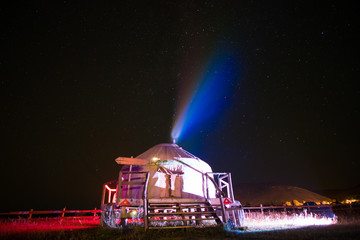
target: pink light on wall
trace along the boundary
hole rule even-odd
[[[105,187],[108,191],[108,203],[112,202],[111,201],[111,196],[113,192],[115,193],[116,192],[116,188],[114,189],[111,188],[107,185],[105,185]],[[115,199],[116,195],[114,194],[113,198],[113,202],[115,202]]]

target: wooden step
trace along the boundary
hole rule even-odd
[[[146,174],[149,172],[143,171],[121,171],[121,173],[126,174]]]
[[[144,185],[145,183],[146,182],[141,182],[127,181],[123,181],[122,180],[121,185]]]
[[[213,212],[175,212],[171,213],[148,213],[148,216],[167,216],[184,215],[203,215],[216,214]]]
[[[214,220],[215,221],[219,218],[215,217],[217,218],[193,218],[193,219],[191,218],[187,219],[189,218],[177,219],[165,219],[167,220],[161,219],[151,220],[151,222],[162,222],[166,221],[170,222],[183,221],[181,222],[188,221],[210,221]]]
[[[206,227],[210,227],[217,226],[222,224],[216,213],[216,209],[213,208],[209,202],[205,201],[191,201],[190,198],[188,202],[183,200],[176,203],[176,199],[171,199],[170,201],[162,200],[157,199],[157,202],[152,202],[148,203],[148,214],[147,212],[148,229],[165,229]],[[178,226],[171,226],[171,223],[175,223],[177,222],[184,225]],[[155,223],[161,223],[168,226],[151,226],[154,225],[158,225]],[[154,212],[160,210],[163,212]],[[170,224],[166,224],[167,221]],[[172,212],[165,212],[170,211]]]
[[[150,209],[192,209],[209,208],[214,209],[210,206],[160,206],[162,207],[158,206],[155,207],[153,206],[147,208]]]
[[[164,207],[162,206],[160,207],[148,207],[149,211],[151,209],[180,209],[180,207],[178,206],[174,206],[172,207],[168,206]]]
[[[215,227],[219,226],[219,224],[215,224],[213,225],[202,225],[186,226],[155,226],[157,227],[153,226],[149,226],[148,229],[173,229],[190,228],[200,228],[211,227]]]
[[[198,208],[213,207],[208,203],[154,203],[149,203],[149,208],[159,208],[174,207],[191,208]]]
[[[181,204],[170,204],[164,205],[166,204],[157,205],[149,204],[149,207],[154,208],[172,207],[191,208],[208,208],[212,207],[211,205],[199,204],[193,204],[189,205]]]
[[[204,199],[197,199],[199,200],[193,199],[189,199],[191,198],[186,199],[182,198],[178,198],[172,197],[174,198],[163,198],[153,199],[153,198],[148,200],[149,204],[210,204]]]
[[[209,204],[203,203],[150,203],[149,206],[172,206],[176,205],[187,206],[210,206]]]
[[[149,205],[164,205],[168,204],[170,205],[177,204],[186,205],[191,204],[189,205],[194,204],[200,204],[209,205],[209,203],[207,202],[202,201],[198,202],[194,201],[188,202],[189,201],[184,202],[180,202],[181,201],[177,202],[150,202]]]

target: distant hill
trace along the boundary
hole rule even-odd
[[[235,199],[240,201],[243,206],[259,206],[260,204],[267,205],[282,205],[287,202],[293,204],[297,202],[301,203],[306,202],[317,202],[317,203],[325,201],[330,202],[333,200],[327,197],[310,191],[306,189],[294,186],[282,185],[260,184],[242,184],[234,187],[234,191]]]
[[[331,189],[316,191],[319,192],[321,194],[328,196],[333,199],[335,199],[339,202],[345,201],[347,199],[360,199],[360,184],[356,186],[351,188],[345,189]]]

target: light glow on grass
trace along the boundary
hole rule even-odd
[[[305,213],[288,215],[285,213],[271,213],[267,214],[255,213],[246,213],[245,221],[244,225],[245,225],[248,231],[256,232],[259,231],[264,231],[281,230],[297,228],[312,226],[329,225],[334,224],[337,222],[336,218],[319,217],[313,214],[307,214]]]

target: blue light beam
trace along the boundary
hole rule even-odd
[[[237,84],[239,72],[237,59],[231,54],[223,54],[219,55],[215,55],[207,66],[199,79],[199,83],[195,87],[192,94],[189,94],[189,99],[183,99],[185,102],[180,110],[174,123],[171,135],[173,139],[179,139],[194,132],[194,130],[211,118],[216,122],[219,118],[219,117],[231,103],[233,92]]]

